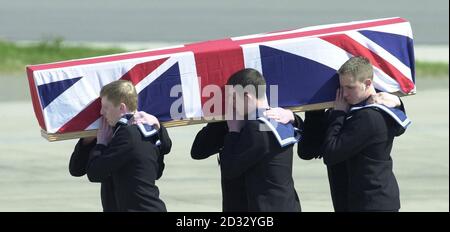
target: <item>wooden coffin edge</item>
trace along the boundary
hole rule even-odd
[[[97,130],[89,130],[76,132],[62,133],[49,133],[41,128],[41,136],[50,142],[66,140],[81,138],[87,137],[96,136]],[[223,121],[219,120],[210,118],[202,118],[198,119],[176,120],[162,123],[166,128],[191,125],[200,124],[217,121]],[[333,106],[333,102],[327,102],[323,103],[313,104],[308,105],[293,107],[286,107],[294,112],[302,112],[311,110],[315,110],[329,108]]]
[[[50,142],[81,138],[87,137],[96,136],[97,130],[91,130],[65,133],[61,134],[57,133],[47,133],[45,130],[41,129],[41,136]],[[217,121],[223,121],[219,120],[210,118],[202,118],[198,119],[176,120],[162,123],[166,128],[173,127],[184,126],[191,125],[200,124]],[[333,101],[328,102],[291,107],[285,107],[295,112],[302,112],[314,110],[324,109],[333,107]],[[408,96],[415,95],[415,92],[408,95],[398,92],[392,94],[399,96]]]

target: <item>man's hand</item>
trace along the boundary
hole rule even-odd
[[[113,132],[112,131],[112,127],[110,126],[109,125],[104,117],[102,117],[100,124],[100,126],[97,132],[97,144],[109,145],[108,144],[112,137]]]
[[[157,129],[161,128],[160,127],[160,124],[158,119],[154,116],[143,111],[138,111],[140,112],[135,113],[132,119],[131,120],[131,124],[145,124],[152,125]]]
[[[384,105],[388,107],[394,108],[400,106],[401,104],[399,97],[389,93],[383,92],[379,92],[379,93],[372,95],[371,96],[367,101],[368,104],[379,104]]]
[[[293,112],[289,110],[277,107],[278,108],[271,108],[263,113],[264,115],[265,116],[276,121],[276,122],[284,124],[291,123],[295,120]]]
[[[228,126],[229,132],[240,132],[241,130],[244,125],[244,120],[227,120],[227,124]]]
[[[342,91],[339,87],[336,93],[336,98],[334,104],[334,110],[338,110],[343,111],[347,113],[349,109],[349,105],[345,100],[343,96],[343,89]]]

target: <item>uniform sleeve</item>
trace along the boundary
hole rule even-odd
[[[373,132],[376,131],[374,127],[369,114],[368,111],[363,110],[351,115],[349,119],[346,120],[347,114],[342,111],[337,111],[333,110],[330,115],[329,124],[322,147],[323,156],[325,164],[332,165],[339,163],[361,152],[370,142],[370,138],[373,137]]]
[[[156,180],[160,179],[162,177],[165,167],[164,159],[164,155],[159,155],[157,161],[158,163],[158,167]]]
[[[161,124],[160,126],[160,130],[158,131],[158,135],[161,143],[159,147],[160,155],[165,155],[169,153],[171,149],[172,145],[172,143],[166,128]]]
[[[160,179],[163,174],[164,168],[165,170],[164,156],[170,152],[172,145],[172,143],[166,128],[161,124],[160,128],[158,132],[158,139],[159,137],[161,143],[158,147],[159,151],[158,160],[157,158],[158,166],[157,176],[156,179]]]
[[[83,143],[83,139],[80,139],[76,145],[70,159],[69,166],[69,171],[72,176],[78,177],[82,176],[86,174],[86,169],[89,157],[90,152],[94,147],[96,143],[96,140],[95,140],[89,144],[85,145],[81,144]]]
[[[303,119],[299,116],[300,115],[294,114],[294,119],[293,126],[301,131],[305,130],[304,129],[304,123]]]
[[[220,161],[222,173],[222,176],[227,179],[235,178],[241,175],[262,159],[269,153],[269,137],[268,132],[260,132],[258,124],[255,125],[245,126],[240,133],[234,132],[230,132],[225,136],[224,147]]]
[[[88,179],[92,182],[101,182],[111,175],[111,173],[119,169],[124,165],[132,158],[130,154],[133,147],[131,142],[132,138],[130,134],[126,128],[120,128],[107,146],[101,144],[97,144],[91,152],[89,158],[87,169],[87,173]]]
[[[225,136],[228,132],[228,128],[225,120],[224,122],[219,122],[209,123],[198,132],[191,148],[191,157],[198,160],[200,159],[204,159],[221,151],[224,145],[224,140]]]
[[[308,160],[315,158],[322,158],[321,147],[324,140],[326,129],[327,124],[326,119],[327,114],[326,114],[325,110],[319,110],[317,111],[309,111],[305,112],[305,119],[304,126],[302,132],[302,138],[298,144],[297,151],[298,155],[301,159]]]
[[[403,134],[406,130],[405,128],[400,125],[396,123],[393,123],[392,128],[394,135],[394,136],[398,136],[397,137]],[[403,101],[399,97],[401,104],[398,108],[399,109],[405,113],[406,114],[405,106],[404,105]]]

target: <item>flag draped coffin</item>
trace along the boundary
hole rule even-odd
[[[374,68],[374,85],[377,90],[406,95],[415,93],[413,38],[409,22],[401,18],[381,19],[319,26],[195,43],[167,48],[143,51],[46,64],[27,66],[27,73],[34,110],[43,134],[48,140],[56,140],[86,136],[98,127],[101,106],[99,96],[102,86],[116,80],[129,80],[134,84],[139,95],[138,109],[153,114],[168,125],[181,125],[193,118],[200,118],[206,116],[204,109],[213,96],[203,92],[206,86],[215,85],[222,89],[231,74],[243,68],[253,68],[259,70],[264,76],[268,85],[278,85],[278,105],[282,107],[301,107],[308,110],[307,106],[326,107],[334,100],[336,89],[339,84],[336,71],[349,57],[361,55],[369,58]],[[176,110],[179,114],[176,119],[170,113],[173,106],[179,106]]]

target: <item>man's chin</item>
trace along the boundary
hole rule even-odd
[[[355,101],[349,101],[351,100],[344,99],[347,104],[352,105],[359,103]]]

